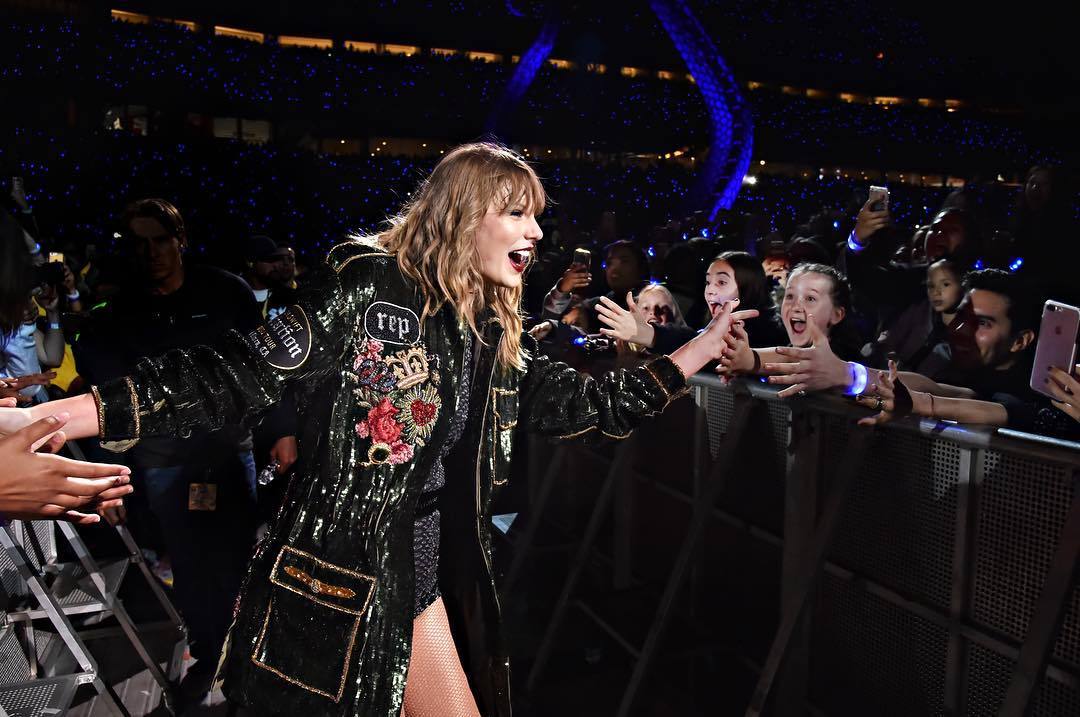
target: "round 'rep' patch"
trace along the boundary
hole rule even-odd
[[[247,337],[249,343],[259,355],[272,367],[283,370],[296,370],[302,366],[310,354],[312,339],[310,323],[303,309],[298,305],[292,305],[272,319],[254,330]]]
[[[383,343],[403,345],[412,345],[418,342],[420,338],[420,331],[419,318],[415,312],[408,308],[382,301],[378,301],[371,304],[366,311],[364,317],[364,329],[367,336]]]

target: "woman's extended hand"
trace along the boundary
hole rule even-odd
[[[776,394],[782,399],[808,391],[817,391],[847,386],[850,380],[850,366],[833,353],[827,337],[816,324],[813,316],[808,315],[806,326],[812,345],[806,348],[790,347],[777,347],[775,352],[792,360],[787,363],[764,363],[765,372],[770,374],[769,383],[789,386]]]
[[[608,328],[601,328],[600,333],[610,338],[636,344],[647,347],[652,347],[655,339],[655,332],[652,326],[644,319],[633,298],[631,291],[627,293],[627,304],[629,310],[623,308],[606,296],[602,296],[596,307],[599,319]]]

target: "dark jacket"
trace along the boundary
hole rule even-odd
[[[223,342],[142,362],[131,378],[97,388],[104,438],[130,438],[142,433],[182,434],[196,425],[213,425],[249,417],[272,403],[289,383],[325,381],[332,400],[324,426],[306,446],[307,463],[299,468],[281,511],[252,560],[220,671],[226,694],[261,715],[354,715],[399,717],[410,651],[414,583],[412,545],[415,504],[453,416],[468,329],[448,305],[418,328],[423,301],[414,284],[402,275],[394,258],[372,243],[353,241],[332,249],[327,274],[288,311],[246,337],[234,332]],[[440,585],[458,650],[482,715],[509,716],[509,663],[499,635],[499,606],[491,568],[490,512],[495,491],[507,482],[515,431],[524,429],[557,438],[626,437],[641,418],[658,413],[687,388],[684,376],[666,356],[634,369],[615,371],[597,381],[540,355],[527,333],[521,338],[530,355],[525,371],[496,369],[496,352],[502,328],[490,319],[483,324],[484,345],[476,355],[466,430],[447,462],[447,486],[443,489]]]

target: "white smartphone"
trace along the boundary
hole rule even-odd
[[[1044,305],[1032,372],[1029,385],[1033,390],[1049,396],[1050,368],[1055,366],[1071,374],[1075,365],[1078,333],[1080,333],[1080,310],[1076,307],[1054,301],[1048,300]]]
[[[869,189],[870,210],[876,212],[888,209],[889,192],[887,187],[875,186],[871,185]]]

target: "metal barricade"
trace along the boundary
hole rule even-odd
[[[1073,588],[1080,547],[1080,445],[1001,430],[908,418],[872,430],[854,424],[865,413],[841,397],[817,395],[783,402],[773,388],[753,380],[725,386],[713,376],[699,375],[691,380],[697,427],[666,426],[671,435],[649,436],[650,445],[687,445],[703,458],[687,491],[660,480],[662,490],[689,500],[692,514],[729,528],[750,551],[779,553],[780,582],[744,570],[738,574],[758,584],[732,586],[780,608],[761,647],[773,640],[747,714],[803,715],[808,704],[826,714],[923,715],[1080,715],[1080,593]],[[673,605],[660,600],[647,644],[630,646],[638,662],[618,714],[627,714]],[[715,573],[739,571],[739,550],[712,551],[699,569]],[[574,586],[573,570],[545,639],[550,642]],[[682,563],[673,559],[666,592],[673,593],[686,577]],[[739,410],[740,396],[752,397],[753,411]],[[694,552],[693,520],[683,551]],[[727,438],[742,435],[733,453]],[[617,496],[595,510],[612,510]],[[529,681],[535,685],[543,659]]]

